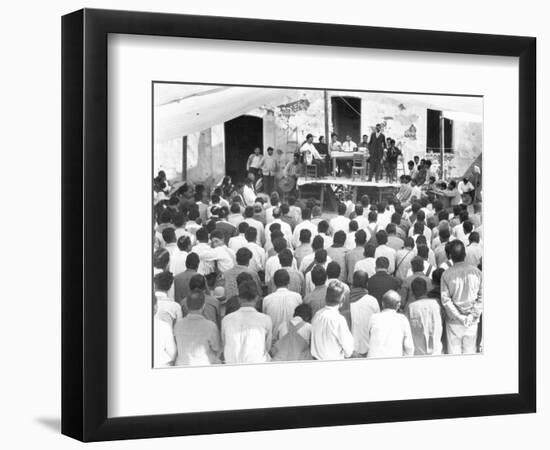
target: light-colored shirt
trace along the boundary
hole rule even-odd
[[[349,230],[349,225],[350,219],[344,216],[340,215],[338,215],[330,220],[329,225],[333,236],[337,231],[341,230],[347,233]]]
[[[362,271],[363,271],[367,273],[369,278],[373,276],[376,272],[376,259],[372,257],[368,257],[358,261],[355,265],[353,272]]]
[[[247,161],[247,171],[249,168],[253,168],[257,169],[260,168],[261,163],[263,156],[260,154],[257,155],[253,153],[249,157]]]
[[[311,335],[311,324],[304,321],[301,317],[297,316],[292,318],[289,322],[291,323],[296,326],[300,324],[304,324],[297,330],[297,334],[301,336],[307,343],[310,343]],[[279,339],[285,336],[288,332],[289,323],[284,321],[279,327],[278,331],[278,335]]]
[[[397,251],[395,261],[396,259],[396,275],[395,275],[398,279],[403,280],[407,277],[407,274],[411,266],[411,261],[416,255],[415,249],[405,248]]]
[[[349,141],[348,142],[347,140],[342,143],[342,151],[347,152],[353,152],[356,148],[357,150],[357,144],[351,140]]]
[[[197,366],[214,364],[220,362],[219,357],[222,351],[219,331],[215,323],[207,319],[202,314],[190,313],[185,317],[177,321],[174,326],[174,335],[177,347],[177,357],[175,363],[176,366],[183,365]]]
[[[448,320],[454,323],[462,323],[463,317],[471,314],[476,322],[479,318],[483,310],[482,293],[482,275],[480,270],[464,262],[458,262],[444,272],[441,278],[441,300],[442,304],[445,309]]]
[[[250,186],[246,184],[243,187],[243,199],[246,206],[253,206],[255,203],[256,195],[254,189]]]
[[[368,349],[368,328],[370,321],[372,315],[380,312],[378,301],[373,296],[365,295],[359,300],[350,303],[351,321],[351,329],[354,340],[354,350],[360,354],[366,354]]]
[[[273,327],[273,340],[275,341],[279,338],[278,331],[281,324],[290,320],[294,315],[294,310],[302,303],[302,299],[301,295],[286,288],[278,288],[277,290],[263,299],[262,306],[262,311],[271,318]]]
[[[414,351],[414,346],[411,329],[408,321],[406,317],[392,309],[384,309],[382,312],[372,315],[370,319],[368,330],[368,352],[367,357],[371,358],[376,357],[396,357],[413,355]]]
[[[211,252],[212,248],[208,243],[203,242],[199,242],[192,248],[192,252],[196,253],[199,257],[199,266],[197,272],[205,276],[215,271],[215,265],[213,261],[206,260],[206,255],[211,255],[210,250]]]
[[[247,242],[245,246],[247,248],[252,252],[252,258],[249,263],[249,267],[253,270],[257,272],[265,269],[266,257],[266,253],[264,249],[254,242]]]
[[[171,366],[176,356],[177,349],[171,326],[166,321],[162,320],[155,316],[153,323],[153,364],[155,368],[166,367]]]
[[[380,245],[376,248],[375,255],[375,259],[381,257],[385,257],[388,259],[389,263],[388,273],[393,274],[395,269],[396,251],[392,248],[386,245]]]
[[[236,253],[240,248],[245,247],[248,242],[245,237],[243,233],[238,235],[230,238],[228,243],[228,247],[234,252]]]
[[[306,229],[310,230],[311,234],[311,242],[317,234],[317,226],[312,223],[308,220],[306,220],[298,224],[297,224],[294,230],[292,238],[292,244],[295,249],[300,245],[300,234],[301,230]]]
[[[334,306],[326,306],[317,312],[313,318],[311,338],[311,352],[313,357],[319,360],[339,360],[352,355],[354,348],[354,338],[349,329],[345,317],[340,314],[338,305]]]
[[[222,273],[234,267],[235,263],[235,253],[225,245],[222,245],[214,248],[210,248],[210,250],[204,250],[199,256],[201,261],[209,263],[216,263],[218,271]]]
[[[224,348],[224,355],[226,364],[253,363],[258,363],[270,361],[269,351],[272,341],[272,323],[271,319],[268,315],[258,312],[255,308],[248,306],[241,306],[238,310],[224,317],[221,328],[221,335]]]
[[[412,301],[408,306],[407,313],[410,324],[415,349],[414,355],[441,355],[442,345],[441,339],[442,335],[442,321],[440,307],[437,300],[426,298]]]
[[[307,164],[311,164],[313,159],[321,159],[321,157],[315,146],[311,143],[306,142],[301,146],[299,151],[304,154],[304,158]]]
[[[155,294],[157,301],[157,316],[161,317],[165,314],[169,316],[173,322],[175,321],[183,316],[181,306],[168,296],[166,292],[157,291]]]
[[[276,157],[275,156],[265,155],[262,160],[261,163],[261,169],[264,176],[273,176],[277,172],[278,166],[278,161]]]
[[[465,262],[476,267],[481,263],[483,253],[482,246],[478,243],[473,242],[466,246],[466,255]]]
[[[265,282],[268,286],[270,284],[275,273],[278,270],[282,267],[279,260],[278,254],[275,254],[267,259],[265,266]],[[291,266],[293,269],[297,269],[296,262],[294,258]]]
[[[182,251],[178,249],[179,250],[170,256],[169,271],[175,276],[185,271],[186,269],[186,261],[188,254],[186,251]]]
[[[259,221],[251,217],[243,219],[250,226],[252,226],[257,230],[257,234],[256,241],[258,245],[263,246],[264,240],[264,228],[263,224]]]

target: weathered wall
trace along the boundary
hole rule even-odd
[[[452,145],[455,150],[450,169],[450,177],[462,177],[469,168],[472,163],[482,153],[482,124],[474,122],[465,122],[455,120],[453,123],[453,141]]]
[[[225,175],[224,131],[224,124],[218,124],[206,130],[188,136],[187,141],[187,180],[196,183],[201,183],[210,186],[218,182]]]
[[[155,143],[154,150],[154,158],[153,165],[154,175],[155,177],[159,170],[164,170],[167,176],[168,180],[181,180],[182,160],[182,138],[178,138],[172,140]]]

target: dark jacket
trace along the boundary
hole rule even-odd
[[[384,150],[386,147],[386,138],[384,134],[380,133],[378,137],[376,137],[376,132],[373,132],[370,137],[369,142],[369,147],[370,157],[373,157],[379,160],[383,158]]]
[[[369,294],[375,297],[378,301],[381,311],[382,309],[382,298],[388,290],[394,290],[398,292],[401,286],[401,283],[398,279],[384,271],[377,271],[368,281],[367,287]]]

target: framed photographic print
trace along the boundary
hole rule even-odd
[[[535,412],[536,395],[535,238],[536,198],[536,43],[535,38],[246,19],[84,9],[62,17],[62,172],[63,176],[62,433],[84,441],[123,439]]]

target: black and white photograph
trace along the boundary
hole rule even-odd
[[[193,83],[157,80],[152,82],[152,196],[142,202],[152,201],[152,364],[154,368],[385,358],[475,355],[484,352],[483,315],[483,152],[484,144],[483,97],[452,92],[432,93],[319,89]]]

